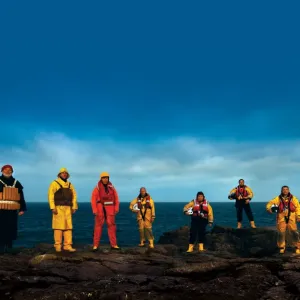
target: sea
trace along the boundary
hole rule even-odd
[[[52,214],[47,203],[27,203],[27,211],[23,216],[19,217],[19,226],[18,239],[15,243],[16,246],[25,247],[33,247],[38,244],[43,243],[53,244],[53,231],[51,227],[52,219]],[[156,203],[156,218],[153,224],[153,231],[156,242],[164,232],[171,231],[190,224],[190,217],[183,214],[183,207],[186,203],[161,203]],[[120,203],[120,211],[116,218],[118,244],[123,247],[134,246],[139,243],[139,235],[136,221],[136,217],[129,209],[129,203]],[[93,235],[94,217],[92,213],[90,203],[79,203],[79,209],[73,216],[73,242],[75,246],[84,244],[91,245]],[[230,202],[210,202],[213,208],[214,214],[214,221],[216,225],[220,225],[236,227],[236,213],[234,203]],[[264,226],[275,226],[275,215],[271,215],[266,212],[265,207],[266,203],[258,202],[251,203],[256,225],[261,227]],[[108,239],[106,225],[104,225],[103,236],[102,234],[101,244],[108,244]],[[245,227],[249,227],[249,223],[245,214],[243,222]]]

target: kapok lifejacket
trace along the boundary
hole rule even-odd
[[[111,206],[115,205],[115,197],[114,188],[110,181],[107,185],[105,189],[105,187],[101,181],[99,181],[97,185],[99,199],[96,203],[100,203],[105,206]]]
[[[193,216],[199,216],[206,219],[208,218],[208,201],[205,199],[201,202],[195,199],[194,201],[193,212]]]
[[[280,202],[278,210],[278,213],[282,213],[288,211],[288,215],[284,217],[287,224],[289,222],[290,214],[291,213],[296,211],[296,208],[293,202],[292,203],[293,195],[289,193],[287,198],[287,202],[282,196],[283,195],[279,195]]]
[[[147,209],[151,209],[152,208],[150,202],[150,195],[146,194],[144,198],[142,198],[140,194],[137,198],[138,209],[139,207],[141,215],[143,219],[144,221],[145,219],[145,217]],[[144,200],[145,198],[146,202],[144,206],[145,207],[144,212],[143,214],[142,210],[143,207],[142,200]]]
[[[246,189],[247,186],[242,186],[244,187],[238,186],[236,188],[236,198],[240,197],[238,196],[243,196],[241,197],[246,198],[248,195],[248,191]]]

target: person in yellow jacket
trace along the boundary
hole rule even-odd
[[[64,239],[63,249],[70,252],[74,252],[77,250],[72,247],[72,232],[73,228],[72,219],[72,214],[74,214],[78,208],[76,192],[74,186],[67,180],[70,176],[68,171],[65,167],[59,170],[58,178],[51,183],[48,192],[48,199],[50,208],[52,212],[52,227],[54,231],[54,239],[55,243],[54,245],[56,252],[62,252],[62,239]]]
[[[239,181],[239,185],[231,190],[228,197],[229,200],[235,200],[235,204],[237,216],[237,228],[240,229],[242,228],[243,212],[244,209],[250,223],[251,228],[256,228],[255,222],[254,221],[254,217],[251,209],[250,202],[254,196],[253,192],[250,187],[245,185],[244,179],[240,179]]]
[[[189,246],[187,251],[188,253],[193,252],[196,240],[199,244],[199,250],[200,252],[204,251],[204,241],[206,229],[207,225],[212,226],[213,222],[213,210],[211,206],[205,198],[204,192],[198,192],[195,200],[190,201],[189,203],[184,206],[183,210],[184,214],[191,216],[191,224],[190,231]]]
[[[296,254],[300,254],[300,240],[299,233],[297,229],[297,222],[300,222],[300,206],[299,201],[296,197],[291,194],[288,186],[283,186],[281,189],[281,194],[273,199],[267,203],[266,208],[267,212],[272,213],[277,213],[277,228],[278,232],[277,245],[281,254],[285,252],[286,238],[286,230],[289,230],[293,238],[293,242],[296,249]]]
[[[149,248],[154,248],[154,238],[152,230],[152,225],[155,219],[155,206],[153,200],[147,192],[145,187],[141,187],[138,197],[131,201],[129,208],[132,212],[136,213],[138,225],[140,236],[140,242],[139,246],[141,247],[145,246],[146,238],[149,243]]]

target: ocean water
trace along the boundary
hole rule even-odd
[[[14,245],[25,247],[32,247],[37,244],[42,243],[53,243],[53,232],[51,228],[52,215],[47,203],[28,203],[28,211],[23,216],[19,218],[19,237]],[[156,241],[165,232],[179,228],[190,223],[190,218],[182,213],[183,207],[186,203],[156,203],[156,219],[153,225],[153,230]],[[130,203],[120,203],[120,211],[116,218],[117,230],[117,237],[119,246],[135,246],[139,241],[139,236],[135,216],[128,208]],[[79,203],[79,209],[73,216],[73,224],[74,228],[73,235],[73,244],[92,244],[94,218],[92,214],[90,203]],[[217,202],[211,202],[214,212],[214,218],[215,224],[236,227],[236,212],[233,202],[227,202],[223,203]],[[256,203],[251,204],[255,220],[257,226],[275,226],[275,215],[268,214],[265,210],[265,203],[260,202]],[[108,244],[108,239],[106,225],[104,227],[101,244]],[[250,227],[246,216],[244,213],[244,225]]]

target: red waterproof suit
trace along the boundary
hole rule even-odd
[[[102,233],[102,230],[105,220],[107,225],[108,231],[109,240],[112,247],[117,246],[116,231],[115,216],[119,211],[119,198],[116,190],[113,185],[109,182],[105,187],[100,180],[92,193],[91,203],[93,212],[95,215],[94,234],[94,238],[93,245],[97,247],[99,246],[100,241]]]

